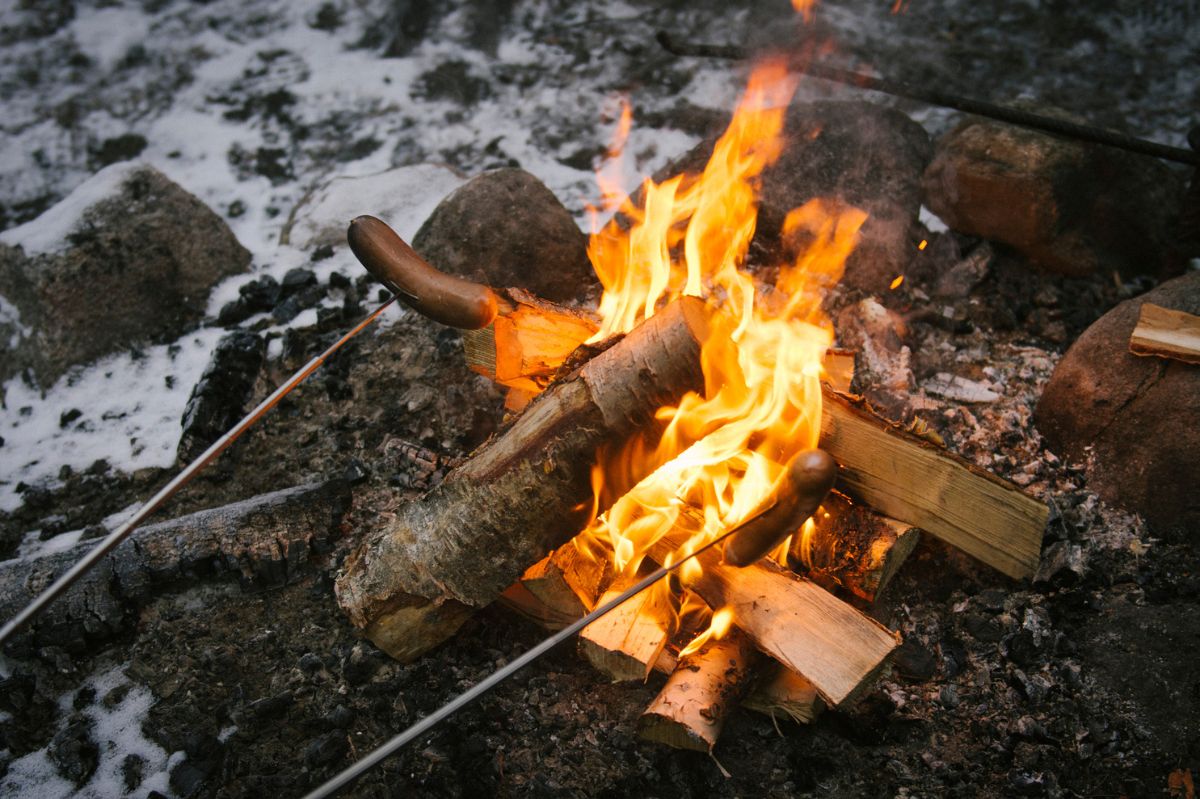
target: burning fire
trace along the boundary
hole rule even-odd
[[[858,210],[815,199],[787,214],[782,232],[786,240],[808,242],[794,262],[782,266],[772,287],[741,271],[757,222],[757,191],[762,173],[782,152],[785,112],[798,82],[779,61],[756,67],[731,122],[701,174],[676,177],[659,184],[644,180],[639,203],[621,201],[620,216],[592,236],[588,253],[604,289],[599,311],[603,323],[594,340],[629,331],[677,296],[703,296],[713,310],[712,331],[702,349],[705,395],[689,394],[675,407],[660,408],[658,419],[666,429],[656,441],[636,440],[602,455],[593,477],[598,507],[612,505],[589,525],[575,543],[593,556],[611,558],[617,570],[632,573],[655,544],[666,538],[674,557],[688,553],[755,513],[783,477],[784,466],[797,452],[816,447],[820,429],[822,361],[833,340],[832,326],[820,307],[823,292],[838,280],[867,215]],[[601,178],[604,201],[612,209],[612,182]],[[617,131],[621,141],[629,132],[628,106]],[[648,474],[635,484],[630,476]],[[684,569],[700,569],[693,560]]]

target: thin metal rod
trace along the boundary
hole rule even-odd
[[[571,638],[585,627],[643,591],[688,561],[721,542],[739,529],[735,527],[728,530],[707,544],[669,566],[661,567],[611,600],[540,643],[424,718],[420,720],[306,795],[302,799],[321,799],[332,795],[393,754],[443,721],[476,701],[514,674]]]
[[[397,299],[393,295],[323,352],[311,360],[194,460],[135,512],[132,517],[102,540],[79,561],[50,585],[27,606],[0,629],[0,644],[4,643],[18,630],[58,597],[120,543],[149,516],[187,484],[202,470],[219,456],[241,435],[277,404],[280,400],[321,366],[326,360],[371,323]]]
[[[1007,106],[960,96],[931,88],[919,87],[909,83],[870,76],[857,72],[806,61],[796,61],[797,70],[815,77],[991,118],[996,120],[1130,151],[1192,166],[1200,166],[1200,153],[1123,134],[1101,128],[1046,116]],[[659,31],[655,38],[666,51],[679,56],[745,60],[749,54],[745,49],[734,46],[680,42],[665,31]]]

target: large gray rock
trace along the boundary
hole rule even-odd
[[[970,118],[940,139],[924,178],[925,203],[954,230],[1007,244],[1046,270],[1070,276],[1083,276],[1098,272],[1144,273],[1164,275],[1181,263],[1172,240],[1174,218],[1185,190],[1182,176],[1155,159],[987,120]]]
[[[542,182],[524,170],[508,168],[483,173],[448,195],[414,236],[413,247],[436,268],[496,287],[520,287],[550,300],[565,301],[578,298],[597,282],[587,257],[587,239],[566,209]]]
[[[1200,422],[1200,366],[1157,357],[1140,357],[1129,353],[1128,344],[1144,301],[1200,315],[1200,273],[1193,272],[1119,305],[1087,329],[1060,361],[1036,407],[1035,423],[1052,449],[1068,458],[1087,461],[1089,486],[1106,500],[1142,514],[1160,532],[1200,530]]]
[[[241,246],[221,218],[200,201],[151,167],[137,164],[118,164],[103,170],[40,218],[0,235],[0,293],[18,309],[24,331],[0,366],[0,377],[8,377],[20,369],[31,368],[41,384],[49,385],[69,367],[140,343],[177,337],[203,317],[211,288],[221,279],[247,269],[251,254]]]
[[[817,197],[858,207],[870,215],[860,232],[860,243],[847,261],[843,283],[869,292],[881,292],[904,270],[915,253],[917,241],[910,232],[919,214],[921,199],[921,177],[932,152],[928,136],[918,124],[896,110],[861,102],[794,103],[787,112],[784,148],[778,160],[763,173],[756,235],[752,246],[771,254],[767,258],[792,258],[800,241],[781,241],[781,228],[788,212]],[[716,138],[709,138],[654,176],[659,181],[682,172],[699,173],[709,160]]]

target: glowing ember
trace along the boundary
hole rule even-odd
[[[890,282],[889,287],[890,290],[894,290],[901,286],[904,281],[904,275],[899,275]]]
[[[600,305],[602,326],[595,340],[628,331],[680,294],[705,297],[713,309],[712,332],[702,349],[706,396],[688,394],[677,407],[662,407],[657,416],[666,429],[655,443],[638,439],[603,455],[593,475],[598,506],[611,505],[576,541],[597,556],[611,557],[618,570],[633,572],[650,547],[669,532],[673,545],[683,532],[688,543],[675,551],[682,555],[753,514],[781,480],[785,465],[796,453],[816,446],[820,428],[822,360],[833,339],[832,326],[819,307],[823,292],[838,280],[867,214],[855,209],[816,199],[788,213],[781,232],[787,241],[804,243],[794,263],[781,266],[775,286],[763,286],[741,270],[756,224],[760,173],[781,153],[785,111],[797,83],[780,61],[756,68],[732,120],[701,175],[677,177],[660,184],[645,180],[640,207],[626,200],[620,213],[633,223],[626,230],[616,219],[590,240],[589,255],[605,290]],[[628,475],[651,473],[634,486]]]

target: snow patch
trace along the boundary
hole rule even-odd
[[[91,734],[99,749],[99,762],[95,772],[87,783],[77,790],[72,783],[60,776],[44,749],[31,753],[12,762],[0,783],[0,795],[38,797],[42,799],[64,799],[69,796],[84,799],[100,799],[117,796],[146,797],[152,792],[170,794],[168,771],[170,759],[164,750],[143,735],[142,726],[154,701],[153,695],[145,687],[131,683],[119,665],[93,674],[84,684],[94,690],[99,700],[81,711],[95,723]],[[122,761],[131,756],[142,759],[144,778],[136,790],[127,793],[121,769]],[[59,698],[59,728],[64,727],[72,713],[72,701],[78,691],[72,690]]]
[[[943,220],[935,214],[927,207],[922,205],[919,212],[919,221],[932,233],[941,233],[948,232],[949,228]]]
[[[91,58],[100,69],[109,70],[127,54],[132,46],[144,41],[150,28],[150,21],[146,14],[139,9],[129,9],[116,7],[81,12],[71,26],[72,35],[80,50]]]
[[[150,347],[143,351],[110,356],[85,369],[69,372],[43,395],[16,377],[3,386],[4,406],[0,408],[0,434],[5,438],[6,468],[0,475],[0,510],[10,511],[20,506],[23,497],[15,491],[17,483],[52,483],[64,464],[81,471],[99,459],[106,459],[113,468],[126,472],[149,467],[167,467],[173,463],[181,432],[180,421],[189,395],[224,330],[204,328],[185,337],[175,344]],[[83,414],[64,424],[70,411],[80,410]]]
[[[61,252],[69,247],[68,236],[78,228],[84,214],[91,206],[118,193],[122,185],[133,171],[143,166],[140,162],[119,162],[101,170],[76,188],[62,200],[35,219],[0,233],[0,242],[16,247],[21,246],[27,255]]]

